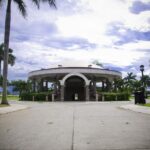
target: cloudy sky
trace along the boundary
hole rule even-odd
[[[57,9],[51,8],[47,4],[42,4],[39,11],[30,0],[25,0],[27,7],[28,15],[25,20],[20,14],[15,4],[12,5],[12,12],[10,46],[14,50],[14,54],[17,59],[14,67],[9,67],[9,80],[18,79],[27,79],[28,72],[38,69],[56,67],[60,64],[64,66],[87,66],[97,60],[106,68],[117,70],[122,72],[123,76],[125,76],[127,72],[133,72],[140,76],[139,67],[142,63],[145,67],[145,74],[150,74],[150,0],[56,0]],[[0,12],[0,43],[3,43],[4,23],[6,5],[4,2]]]

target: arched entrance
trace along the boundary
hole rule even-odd
[[[64,97],[65,101],[80,101],[85,100],[85,83],[84,79],[80,78],[82,77],[76,76],[73,76],[69,77],[67,80],[66,78],[65,85],[65,93]]]

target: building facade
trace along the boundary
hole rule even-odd
[[[123,76],[120,72],[112,70],[106,69],[92,68],[91,66],[87,67],[63,67],[59,65],[58,68],[43,69],[35,71],[30,72],[28,76],[29,80],[31,80],[33,84],[32,88],[34,92],[43,91],[48,91],[48,82],[53,83],[54,95],[54,100],[65,101],[73,101],[78,100],[83,101],[96,100],[96,83],[100,83],[101,81],[102,87],[103,88],[108,88],[109,90],[109,86],[113,81],[115,79],[120,78]]]

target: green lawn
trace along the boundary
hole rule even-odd
[[[9,105],[4,104],[0,104],[0,107],[8,107]]]
[[[8,95],[7,98],[9,100],[19,100],[19,96],[17,95]],[[2,95],[0,95],[0,101],[2,99]]]
[[[146,104],[141,105],[144,106],[150,107],[150,103],[148,103]]]

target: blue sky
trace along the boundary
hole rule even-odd
[[[103,1],[99,0],[56,0],[57,9],[49,8],[48,5],[42,4],[39,11],[29,0],[25,0],[28,12],[26,19],[22,18],[15,4],[12,5],[12,21],[11,26],[10,47],[14,50],[14,54],[17,58],[15,66],[9,68],[9,80],[20,79],[27,79],[28,72],[38,69],[56,67],[60,64],[64,66],[87,66],[96,60],[102,63],[105,68],[114,69],[122,72],[123,76],[125,76],[127,72],[133,72],[139,76],[140,74],[139,67],[142,63],[145,67],[145,74],[150,74],[150,0],[107,0]],[[4,2],[0,12],[0,35],[0,43],[3,43],[4,24],[5,12],[6,6]]]

